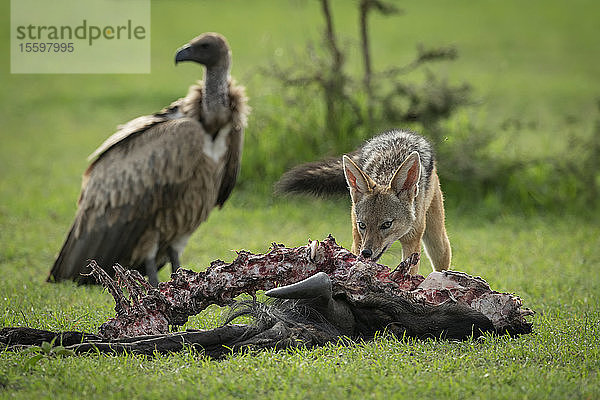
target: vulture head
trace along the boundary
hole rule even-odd
[[[208,68],[215,67],[228,67],[230,62],[230,49],[226,40],[223,36],[217,33],[205,33],[193,39],[187,44],[180,48],[175,55],[175,63],[186,61],[193,61],[204,65]]]

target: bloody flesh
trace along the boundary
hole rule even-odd
[[[100,334],[108,339],[167,333],[170,326],[182,326],[189,317],[197,314],[212,304],[223,306],[231,303],[235,297],[243,293],[255,295],[257,291],[295,283],[311,276],[318,272],[325,272],[331,278],[334,294],[343,294],[351,301],[358,301],[368,294],[377,293],[407,297],[434,305],[449,301],[462,302],[486,315],[498,330],[515,325],[530,327],[524,317],[534,312],[521,307],[521,300],[514,295],[492,291],[483,279],[452,271],[434,272],[428,278],[408,274],[410,267],[419,261],[416,253],[392,271],[386,266],[360,258],[337,244],[332,236],[320,242],[314,241],[305,246],[290,248],[275,244],[266,254],[255,254],[245,251],[238,252],[236,259],[229,263],[218,260],[211,263],[206,271],[198,272],[182,269],[172,275],[171,281],[160,283],[158,289],[149,286],[137,271],[115,266],[116,282],[94,263],[90,265],[96,278],[108,289],[115,299],[117,316],[100,326]]]

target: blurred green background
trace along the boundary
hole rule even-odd
[[[405,64],[414,58],[416,45],[456,47],[459,56],[455,61],[435,63],[403,78],[409,82],[422,82],[426,70],[455,85],[466,83],[471,86],[471,105],[459,109],[441,125],[444,140],[434,143],[440,155],[442,181],[449,206],[467,209],[484,208],[492,215],[515,209],[520,212],[572,209],[578,211],[589,206],[600,185],[597,149],[600,82],[597,14],[600,8],[596,2],[579,0],[566,3],[558,1],[500,2],[496,1],[396,2],[405,14],[389,17],[374,14],[369,18],[373,64],[376,69]],[[238,191],[269,196],[271,185],[286,169],[298,163],[350,150],[374,132],[350,133],[345,143],[332,143],[323,127],[323,104],[314,90],[300,88],[291,102],[288,90],[263,71],[272,62],[287,66],[307,61],[306,44],[320,45],[324,25],[317,0],[249,1],[153,1],[151,35],[152,51],[151,74],[141,75],[27,75],[9,74],[9,29],[1,30],[2,63],[0,100],[2,116],[0,162],[2,203],[18,208],[24,198],[36,197],[62,212],[77,195],[77,182],[86,165],[86,158],[119,124],[140,115],[152,113],[185,94],[189,85],[203,75],[200,67],[188,64],[174,67],[173,54],[178,47],[203,31],[219,31],[228,38],[234,54],[233,76],[246,85],[253,109],[246,137],[243,170]],[[363,70],[358,47],[358,9],[356,1],[332,1],[332,8],[336,33],[348,55],[344,68],[359,81]],[[9,12],[7,0],[2,13],[7,29]],[[429,135],[418,123],[405,126]],[[379,120],[379,129],[398,127]]]

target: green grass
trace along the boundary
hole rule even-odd
[[[192,397],[229,398],[262,396],[288,398],[384,398],[388,397],[459,398],[596,398],[600,393],[600,327],[600,309],[596,300],[600,292],[600,277],[595,271],[600,261],[600,227],[579,219],[531,218],[524,220],[512,217],[480,222],[449,215],[448,226],[455,253],[454,264],[457,269],[485,277],[494,289],[515,292],[523,298],[524,305],[534,309],[534,333],[517,338],[503,337],[463,342],[398,340],[384,335],[373,342],[348,347],[331,345],[321,349],[233,356],[217,363],[189,352],[151,359],[133,356],[95,356],[43,359],[31,368],[26,365],[29,354],[4,352],[0,354],[0,382],[5,386],[0,395],[25,398],[49,396],[82,397],[188,398]],[[184,257],[185,264],[201,270],[212,258],[232,259],[231,247],[263,251],[268,245],[268,241],[285,239],[286,243],[299,245],[309,237],[320,238],[331,231],[347,246],[350,240],[345,204],[293,201],[286,204],[279,202],[266,209],[247,209],[240,204],[214,214],[195,236]],[[41,282],[51,260],[25,250],[30,262],[2,262],[2,269],[7,278],[0,285],[0,325],[95,331],[99,325],[113,314],[111,296],[97,288],[79,288],[71,284],[51,285]],[[219,309],[213,308],[188,322],[187,327],[200,328],[215,327],[219,320]],[[399,249],[392,249],[383,261],[390,265],[397,261]],[[15,236],[20,238],[29,227],[15,227]],[[30,240],[43,241],[43,232],[30,234]],[[16,239],[9,239],[8,244],[19,245]],[[423,271],[428,272],[430,266],[424,262]],[[167,279],[166,271],[161,271],[161,279]],[[239,230],[240,223],[249,228]]]
[[[273,57],[293,62],[293,51],[302,51],[306,40],[319,40],[321,22],[316,1],[235,1],[154,1],[152,13],[152,75],[9,75],[8,29],[0,30],[0,118],[0,325],[93,331],[114,313],[111,296],[99,289],[43,283],[72,220],[86,156],[122,121],[157,110],[185,93],[190,83],[201,75],[194,65],[172,66],[174,49],[202,31],[222,31],[234,49],[234,75],[246,84],[254,110],[247,133],[241,183],[222,211],[215,211],[191,239],[183,258],[184,265],[199,271],[215,259],[231,260],[238,248],[262,253],[274,241],[296,246],[332,233],[347,248],[351,243],[348,200],[275,199],[264,193],[273,181],[259,182],[256,177],[273,176],[283,167],[269,164],[274,151],[304,140],[280,129],[280,118],[292,105],[279,98],[270,81],[255,72]],[[148,358],[133,356],[44,358],[30,367],[26,353],[0,352],[0,398],[348,398],[600,398],[600,306],[600,217],[578,211],[524,217],[520,208],[508,208],[496,198],[478,202],[467,198],[448,198],[447,224],[453,248],[455,269],[484,277],[495,290],[514,292],[522,297],[525,305],[535,310],[533,334],[516,338],[504,337],[465,342],[401,340],[383,336],[370,343],[343,346],[331,345],[320,349],[238,355],[216,363],[191,352]],[[564,4],[559,1],[502,2],[457,0],[452,2],[405,2],[405,17],[373,19],[373,53],[377,67],[409,61],[417,42],[433,45],[456,44],[461,56],[455,63],[435,65],[434,70],[454,82],[469,81],[482,104],[462,111],[447,126],[457,131],[471,123],[498,133],[496,152],[516,157],[547,157],[566,150],[568,134],[589,135],[595,122],[595,101],[600,94],[598,2],[578,0]],[[356,41],[354,2],[333,1],[336,26],[349,41]],[[191,319],[187,327],[214,327],[220,322],[221,310],[215,307]],[[400,259],[400,246],[395,244],[381,261],[392,266]],[[349,71],[361,73],[355,53],[348,61]],[[0,5],[4,25],[8,27],[8,1]],[[502,128],[506,121],[518,121],[520,128]],[[160,280],[168,279],[168,270],[162,270]],[[423,263],[422,272],[427,273],[430,265]],[[293,147],[284,154],[301,151]]]

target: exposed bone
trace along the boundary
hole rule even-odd
[[[310,260],[313,261],[315,260],[319,243],[318,241],[313,241],[311,242],[310,243]]]

